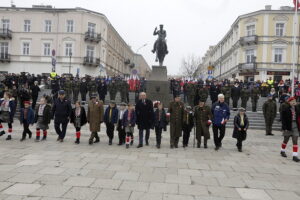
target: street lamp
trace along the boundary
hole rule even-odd
[[[148,44],[146,42],[145,44],[141,46],[141,47],[136,50],[136,54],[138,54],[139,50],[147,46]]]
[[[70,57],[69,70],[69,74],[71,74],[71,63],[72,53],[71,51],[69,55]]]

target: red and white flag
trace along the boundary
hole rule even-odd
[[[294,6],[295,6],[295,10],[299,10],[300,6],[300,0],[293,0]]]

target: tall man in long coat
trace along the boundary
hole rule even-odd
[[[263,104],[263,112],[265,121],[266,129],[266,135],[271,136],[273,136],[272,130],[272,126],[275,118],[276,118],[277,110],[277,106],[275,101],[273,101],[273,97],[270,93],[268,96],[268,100]]]
[[[98,133],[100,130],[100,125],[103,121],[103,112],[104,114],[103,102],[96,99],[96,94],[92,94],[91,97],[91,99],[88,105],[88,107],[87,120],[90,126],[91,135],[89,140],[89,144],[98,143],[100,142],[100,137],[99,139]],[[94,140],[95,138],[95,142]]]
[[[176,96],[173,102],[170,102],[169,108],[168,111],[170,114],[170,148],[178,148],[178,145],[179,139],[182,135],[182,130],[184,111],[184,104],[185,103],[181,102],[181,98],[180,96]]]
[[[145,140],[147,146],[149,145],[150,129],[153,128],[154,124],[154,114],[153,105],[152,101],[146,98],[146,94],[145,92],[141,92],[140,94],[140,98],[136,105],[135,109],[136,113],[136,118],[137,116],[136,123],[137,124],[139,131],[139,145],[136,147],[139,148],[143,147],[143,139],[144,135],[143,133],[145,129],[146,133]]]

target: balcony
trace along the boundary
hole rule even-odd
[[[10,54],[5,53],[1,53],[0,56],[0,63],[9,63],[11,59],[10,58]]]
[[[257,63],[253,62],[254,63],[244,63],[240,64],[238,68],[240,70],[238,71],[245,72],[255,72],[257,68]]]
[[[86,41],[99,43],[101,40],[101,34],[99,34],[92,32],[86,32],[85,35],[85,39],[84,37],[85,41]]]
[[[258,43],[258,36],[256,35],[252,35],[254,36],[250,36],[242,37],[240,39],[240,44],[241,46],[248,45],[253,45]]]
[[[12,31],[8,29],[6,29],[0,28],[0,39],[12,39]]]
[[[93,66],[96,67],[100,65],[100,59],[99,58],[89,57],[84,57],[84,60],[83,65],[89,66]]]

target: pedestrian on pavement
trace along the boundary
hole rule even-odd
[[[0,101],[0,111],[1,109],[0,118],[0,136],[4,135],[5,133],[2,123],[7,123],[8,125],[8,135],[6,139],[7,140],[11,140],[12,138],[12,128],[13,120],[15,113],[15,106],[16,102],[15,101],[12,97],[11,93],[7,92],[4,93],[4,99],[3,97]]]
[[[75,108],[73,108],[71,114],[71,118],[70,122],[74,125],[76,132],[76,137],[75,144],[79,144],[80,142],[81,131],[81,127],[85,125],[87,122],[87,118],[85,108],[82,106],[80,101],[77,101],[75,104]]]
[[[167,127],[167,120],[166,113],[164,108],[163,103],[159,102],[157,106],[157,108],[154,114],[155,116],[154,121],[154,125],[156,137],[156,146],[159,150],[161,146],[161,143],[162,131],[166,131]]]
[[[176,96],[174,100],[170,103],[168,111],[170,114],[170,147],[171,149],[175,148],[173,147],[178,148],[178,145],[179,139],[182,135],[183,118],[184,114],[184,104],[181,100],[181,98],[180,96]]]
[[[212,123],[212,117],[211,108],[207,105],[205,103],[205,99],[200,99],[198,106],[195,107],[194,115],[196,126],[196,134],[197,144],[197,148],[200,148],[201,146],[201,138],[203,135],[204,139],[204,148],[207,148],[207,142],[210,138],[210,135],[209,128]]]
[[[218,94],[220,94],[220,90],[218,86],[216,81],[212,83],[214,84],[212,86],[211,84],[210,91],[210,97],[213,105],[216,101],[217,103],[218,98]]]
[[[298,143],[299,131],[300,123],[299,125],[300,119],[300,109],[299,105],[296,105],[296,98],[292,97],[290,97],[287,101],[283,103],[281,108],[282,122],[282,127],[284,139],[281,145],[281,156],[283,157],[287,157],[286,152],[286,147],[288,143],[290,138],[292,138],[293,146],[293,152],[292,157],[293,155],[293,161],[298,162],[300,161],[298,157]],[[293,107],[295,108],[296,114],[295,119],[293,116]]]
[[[191,106],[186,106],[184,111],[183,122],[183,129],[182,127],[183,133],[183,148],[188,147],[189,140],[190,136],[190,134],[194,126],[194,124],[192,108]]]
[[[229,107],[224,101],[224,96],[223,94],[219,94],[218,97],[218,101],[214,104],[212,106],[211,113],[212,111],[213,119],[212,117],[214,140],[215,146],[215,150],[219,150],[220,147],[222,147],[222,141],[225,135],[226,125],[227,121],[228,122],[230,115],[230,111]]]
[[[109,139],[109,145],[112,145],[112,141],[114,137],[114,130],[117,125],[118,121],[118,112],[119,112],[116,106],[116,105],[115,101],[111,101],[108,107],[106,108],[104,116],[104,122],[106,126],[106,132]]]
[[[263,112],[265,121],[266,129],[266,135],[268,136],[272,136],[275,134],[272,134],[272,127],[275,117],[276,119],[277,110],[277,106],[275,101],[273,101],[273,95],[271,94],[268,95],[268,99],[263,105]]]
[[[233,138],[237,139],[237,143],[236,145],[238,149],[239,152],[242,152],[242,143],[245,139],[246,141],[248,126],[249,128],[249,121],[247,115],[245,114],[246,110],[245,108],[239,108],[239,111],[237,115],[235,116],[234,121],[234,125]]]
[[[254,83],[254,86],[251,91],[251,96],[252,108],[252,112],[257,112],[257,103],[259,98],[260,92],[258,88],[258,85]]]
[[[119,139],[119,143],[118,145],[120,146],[125,144],[125,140],[126,136],[125,128],[122,123],[124,115],[124,113],[125,113],[127,109],[126,110],[127,104],[124,102],[123,101],[120,105],[118,116],[117,128]]]
[[[141,92],[139,96],[139,99],[135,107],[136,117],[137,117],[136,122],[137,125],[139,130],[139,145],[136,147],[139,148],[143,147],[144,130],[146,133],[145,138],[146,146],[148,146],[149,145],[150,129],[153,128],[154,124],[154,115],[153,104],[151,100],[147,99],[147,96],[145,92]]]
[[[105,97],[107,94],[107,86],[104,79],[101,79],[100,83],[99,83],[97,88],[99,96],[99,99],[104,102],[105,102]]]
[[[52,113],[50,104],[48,104],[47,98],[43,97],[42,97],[36,110],[35,109],[35,114],[36,132],[36,137],[35,141],[37,142],[40,141],[40,137],[41,129],[43,132],[43,136],[42,140],[46,140],[47,138],[47,130],[49,129],[49,125],[51,121],[51,117]]]
[[[244,85],[240,93],[241,95],[241,107],[247,109],[247,103],[250,97],[250,92],[246,85]]]
[[[65,138],[67,126],[69,122],[72,109],[71,104],[71,103],[65,96],[65,92],[64,90],[60,90],[58,94],[58,99],[55,100],[52,110],[52,112],[54,119],[54,124],[55,130],[58,136],[57,141],[63,142],[64,138]]]
[[[233,110],[236,111],[237,109],[239,99],[241,94],[239,84],[240,83],[236,82],[231,90],[231,96],[233,103]]]
[[[99,143],[100,141],[100,139],[98,135],[98,132],[100,132],[100,126],[103,121],[103,112],[104,114],[103,102],[98,100],[96,97],[97,96],[96,94],[92,94],[91,97],[88,107],[87,120],[89,124],[89,127],[91,134],[89,141],[90,146],[91,145],[94,143]]]
[[[133,132],[134,134],[134,129],[136,122],[136,114],[134,109],[134,105],[130,103],[128,104],[128,108],[125,112],[122,121],[122,126],[125,127],[126,137],[126,148],[129,148],[129,146],[132,146],[134,142],[134,137]]]
[[[33,86],[31,88],[32,106],[32,109],[35,110],[36,104],[38,97],[40,91],[41,91],[39,86],[38,85],[38,81],[35,81]]]
[[[86,97],[88,90],[88,88],[87,83],[85,78],[83,78],[80,84],[80,91],[82,103],[85,103],[86,101]]]
[[[23,129],[22,138],[20,140],[21,142],[25,140],[27,135],[27,133],[30,140],[32,136],[32,132],[30,131],[29,126],[34,124],[34,112],[32,108],[30,106],[30,101],[25,101],[24,104],[24,108],[21,108],[20,115],[20,122],[22,126],[23,124]]]

